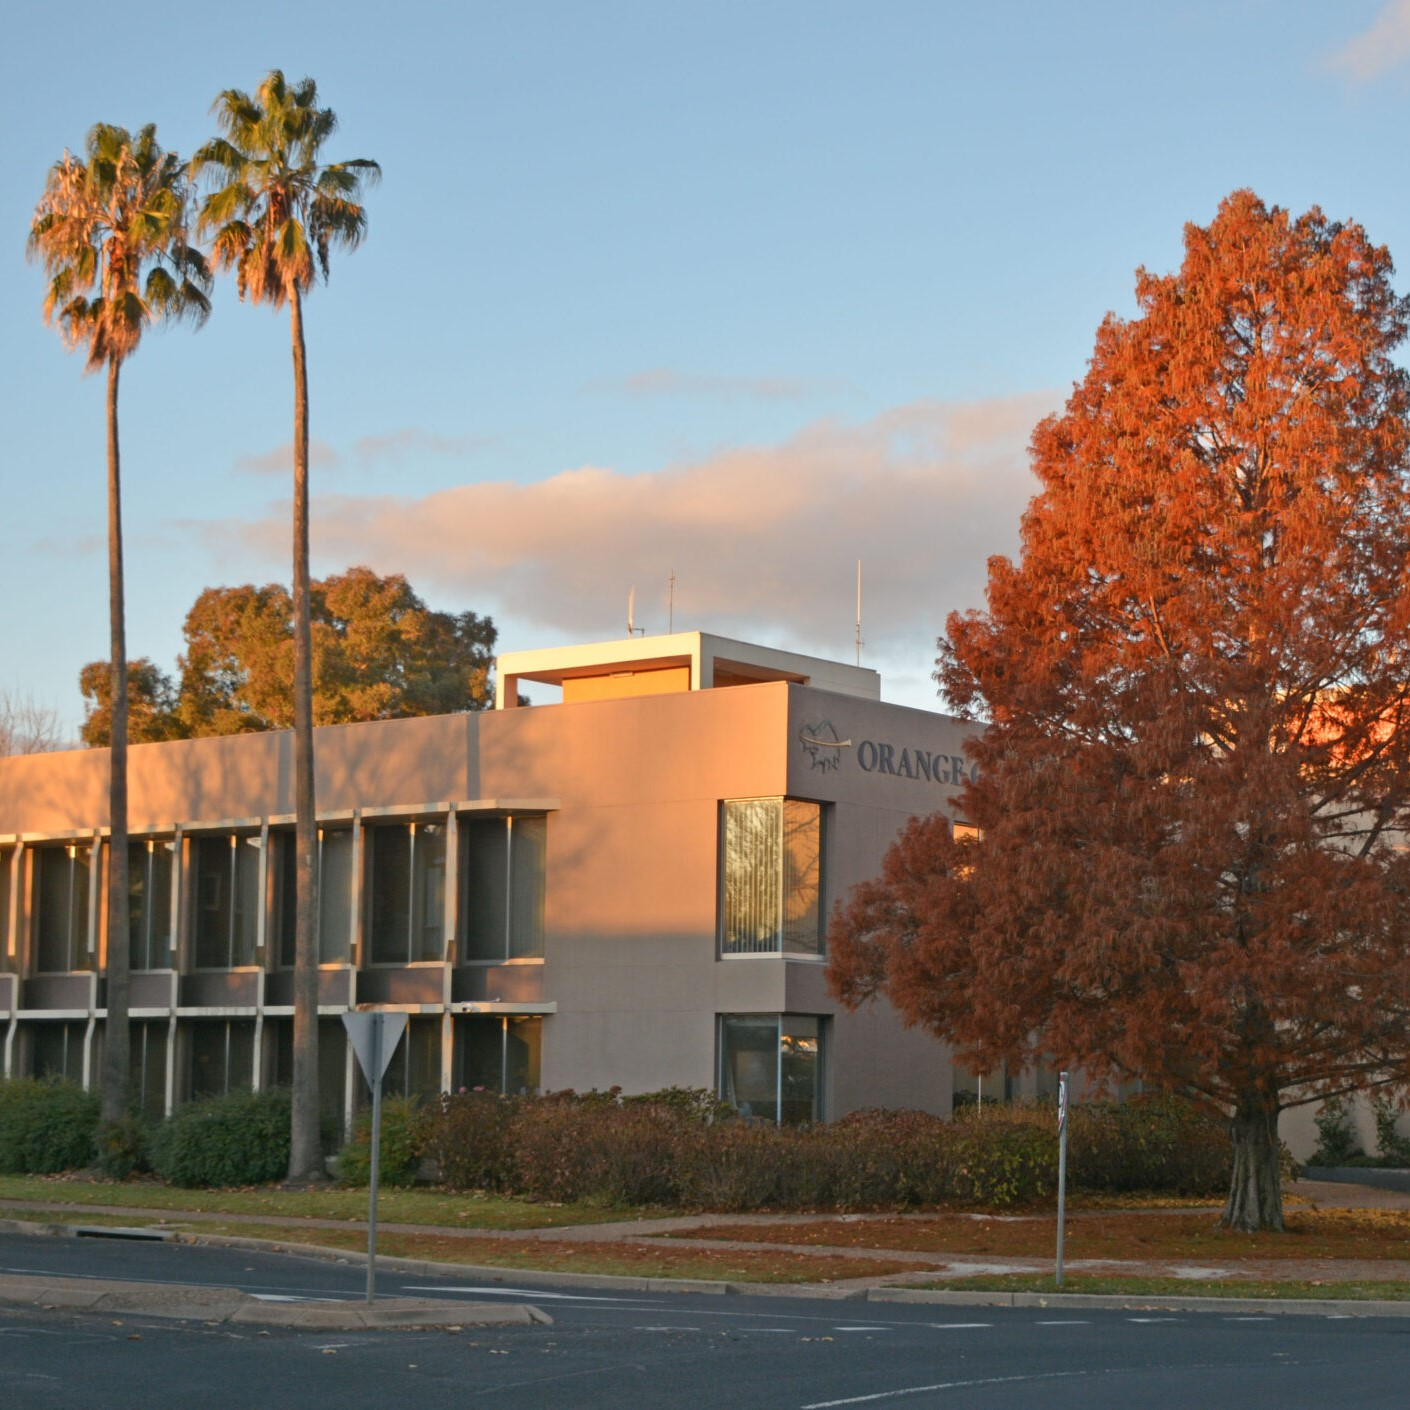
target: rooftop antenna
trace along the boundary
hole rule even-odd
[[[856,616],[856,664],[860,667],[860,656],[863,643],[862,630],[862,567],[861,560],[857,559],[857,593]]]
[[[629,592],[628,607],[628,619],[627,624],[629,637],[639,634],[645,636],[645,627],[638,628],[634,624],[634,599],[635,589],[634,584]]]
[[[674,592],[676,581],[676,576],[673,568],[669,574],[668,591],[668,633],[673,633]]]

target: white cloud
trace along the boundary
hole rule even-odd
[[[262,453],[240,456],[235,460],[235,469],[240,472],[258,475],[293,474],[293,443],[289,442]],[[312,438],[309,448],[310,468],[335,468],[340,461],[337,452],[325,442]]]
[[[1363,82],[1369,81],[1402,64],[1410,57],[1410,0],[1387,0],[1369,28],[1353,37],[1329,59],[1329,66],[1344,73],[1354,81]]]
[[[448,437],[415,428],[406,428],[389,433],[365,436],[354,442],[353,454],[364,465],[371,465],[387,461],[398,463],[410,456],[423,455],[468,456],[490,444],[489,438],[464,436]]]
[[[314,498],[314,555],[325,568],[364,562],[383,572],[402,571],[433,601],[493,612],[513,648],[512,626],[576,640],[609,638],[624,632],[627,592],[636,586],[636,622],[654,633],[667,629],[667,579],[675,571],[675,628],[713,630],[847,659],[854,635],[856,561],[863,560],[865,657],[901,660],[916,675],[926,675],[947,612],[982,604],[988,555],[1015,551],[1020,514],[1035,488],[1025,452],[1033,423],[1061,401],[1055,392],[966,405],[927,401],[896,408],[861,426],[818,421],[781,445],[744,447],[637,476],[588,465],[533,483],[492,482],[462,485],[416,498],[340,494]],[[278,563],[284,554],[287,523],[279,513],[243,529],[243,541]]]

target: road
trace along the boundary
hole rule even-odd
[[[1329,1404],[1403,1410],[1410,1401],[1410,1319],[881,1304],[801,1298],[617,1293],[548,1287],[530,1280],[477,1283],[397,1275],[383,1268],[377,1286],[386,1296],[503,1297],[534,1302],[554,1317],[554,1325],[438,1332],[364,1332],[328,1335],[0,1308],[6,1402],[20,1410],[135,1409],[162,1403],[194,1404],[204,1410],[337,1405],[355,1410],[409,1403],[418,1410],[483,1403],[507,1410],[730,1407],[734,1410],[841,1410],[845,1407],[970,1410],[1238,1407],[1242,1410],[1322,1410]],[[357,1298],[365,1276],[361,1267],[236,1249],[0,1236],[0,1271],[236,1286],[268,1298]]]

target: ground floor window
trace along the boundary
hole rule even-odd
[[[233,1091],[251,1091],[254,1085],[255,1027],[253,1020],[210,1021],[205,1020],[192,1023],[190,1031],[190,1072],[189,1095],[192,1100],[221,1096]]]
[[[30,1027],[31,1043],[31,1069],[33,1077],[39,1080],[60,1079],[81,1082],[84,1074],[84,1045],[88,1026],[86,1020],[63,1022],[37,1022]],[[97,1071],[96,1064],[91,1070]]]
[[[792,1015],[722,1015],[719,1023],[720,1096],[743,1114],[789,1126],[823,1120],[823,1020],[814,1016]]]
[[[442,1090],[441,1069],[441,1019],[437,1017],[410,1016],[406,1030],[392,1057],[383,1078],[383,1098],[401,1096],[435,1100]],[[361,1082],[361,1100],[370,1101],[370,1093],[366,1083]]]
[[[482,1090],[507,1095],[534,1093],[540,1088],[542,1032],[542,1016],[516,1014],[503,1016],[479,1015],[457,1018],[455,1022],[454,1074],[456,1090]]]
[[[318,1019],[318,1087],[320,1112],[326,1141],[341,1134],[346,1095],[347,1061],[347,1042],[346,1031],[340,1017]],[[265,1063],[266,1085],[270,1087],[293,1087],[293,1019],[267,1019],[265,1027],[266,1058]]]
[[[169,1026],[165,1021],[133,1023],[131,1029],[131,1075],[134,1098],[140,1106],[144,1116],[153,1122],[162,1119],[166,1111],[166,1078]]]

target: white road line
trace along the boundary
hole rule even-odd
[[[651,1325],[637,1325],[632,1330],[644,1332],[697,1332],[701,1330],[698,1326]]]
[[[838,1407],[880,1402],[885,1400],[952,1389],[973,1388],[995,1385],[1083,1377],[1091,1373],[1084,1371],[1044,1373],[1030,1376],[1023,1375],[966,1380],[907,1387],[866,1395],[813,1403],[803,1406],[800,1410],[833,1410]]]
[[[1174,1317],[1129,1317],[1125,1320],[1132,1323],[1144,1325],[1170,1323],[1179,1323],[1182,1319]]]
[[[964,1322],[960,1323],[940,1323],[924,1324],[934,1329],[945,1330],[972,1329],[985,1329],[992,1328],[993,1324],[985,1322]]]
[[[891,1326],[861,1325],[859,1326],[834,1326],[833,1331],[838,1332],[848,1333],[863,1332],[879,1332],[891,1330]]]
[[[1068,1326],[1091,1325],[1090,1320],[1084,1319],[1066,1319],[1064,1320],[1040,1320],[1035,1322],[1034,1325],[1041,1326]]]

